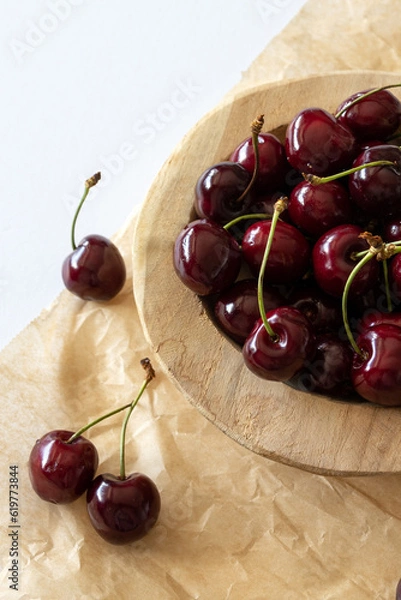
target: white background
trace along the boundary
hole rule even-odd
[[[0,26],[1,77],[0,112],[1,133],[0,186],[0,348],[4,346],[37,315],[52,302],[63,288],[60,269],[63,259],[70,251],[70,226],[85,180],[98,170],[102,171],[102,180],[90,194],[77,223],[77,240],[91,232],[111,237],[140,206],[156,174],[182,136],[240,80],[241,75],[273,37],[277,35],[302,7],[304,0],[151,0],[2,0]]]

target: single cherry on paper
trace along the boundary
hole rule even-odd
[[[107,473],[99,474],[91,483],[86,494],[87,510],[90,521],[96,532],[109,543],[116,544],[127,544],[138,540],[147,534],[157,521],[161,506],[160,494],[154,482],[146,475],[139,473],[126,474],[125,453],[127,425],[133,411],[144,391],[150,382],[156,376],[149,359],[143,359],[141,363],[146,372],[146,377],[136,397],[129,406],[121,429],[120,442],[120,471],[118,475]]]
[[[38,496],[46,501],[57,504],[71,503],[81,496],[87,489],[95,474],[98,464],[98,453],[92,442],[81,436],[76,437],[72,442],[70,441],[74,433],[66,430],[55,430],[47,433],[37,440],[31,451],[28,465],[31,484]]]
[[[87,504],[88,512],[92,525],[100,536],[107,541],[114,544],[122,544],[134,542],[144,537],[155,524],[159,515],[161,504],[160,495],[154,482],[146,475],[139,473],[132,473],[123,478],[109,473],[105,473],[97,476],[91,484],[87,493]]]
[[[89,191],[100,179],[99,172],[85,182],[85,190],[74,217],[72,225],[71,239],[73,250],[65,259],[62,266],[62,276],[65,287],[72,293],[84,300],[107,301],[112,299],[121,291],[126,279],[126,269],[124,260],[117,246],[106,237],[95,234],[85,236],[77,245],[75,241],[75,228],[76,220]]]

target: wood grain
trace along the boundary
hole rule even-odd
[[[193,190],[197,178],[209,165],[228,157],[233,148],[249,134],[249,124],[260,112],[265,114],[265,130],[276,130],[286,124],[302,107],[317,106],[333,111],[342,100],[352,93],[364,89],[401,81],[401,76],[379,72],[345,72],[277,84],[254,87],[208,114],[185,136],[156,177],[138,217],[133,246],[134,295],[145,334],[162,367],[189,401],[207,418],[238,443],[265,457],[317,473],[350,475],[401,472],[401,409],[388,409],[368,404],[351,404],[297,391],[283,384],[268,382],[254,376],[243,364],[241,353],[215,327],[207,315],[200,299],[184,287],[175,274],[172,262],[172,250],[175,239],[182,227],[192,219]]]

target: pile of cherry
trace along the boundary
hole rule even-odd
[[[173,256],[175,271],[182,282],[205,302],[217,327],[241,348],[245,364],[255,374],[265,379],[287,383],[297,389],[347,401],[367,401],[386,406],[401,406],[401,149],[397,142],[401,123],[401,103],[387,86],[373,90],[360,91],[345,99],[333,114],[316,106],[301,110],[288,124],[283,142],[275,134],[263,132],[263,115],[251,124],[251,135],[240,143],[228,159],[210,166],[196,181],[193,209],[196,215],[176,237]]]

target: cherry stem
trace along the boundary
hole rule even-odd
[[[375,256],[374,252],[368,250],[367,252],[355,266],[349,275],[345,284],[342,296],[342,314],[343,322],[348,339],[354,351],[361,356],[364,356],[361,350],[356,343],[349,324],[347,306],[349,291],[352,283],[355,277],[365,264]]]
[[[401,252],[401,240],[383,244],[383,252],[382,257],[379,257],[379,260],[385,260],[390,257]],[[356,253],[352,253],[351,258],[354,260],[358,260],[363,257],[370,252],[370,248]]]
[[[387,309],[390,314],[393,310],[393,307],[391,298],[389,282],[388,267],[388,261],[384,259],[383,264],[383,272],[384,278],[385,292],[387,304]]]
[[[91,428],[106,419],[110,417],[123,411],[131,406],[131,403],[128,403],[101,416],[97,418],[88,424],[82,427],[78,430],[67,440],[67,444],[71,443],[77,438]]]
[[[341,109],[335,116],[336,119],[340,117],[343,113],[353,106],[358,103],[362,100],[378,92],[394,88],[401,87],[401,83],[396,84],[387,85],[370,90],[359,96],[352,101]]]
[[[270,337],[274,342],[277,338],[277,336],[270,325],[266,317],[266,312],[264,306],[263,292],[264,284],[264,277],[266,266],[272,245],[275,231],[280,215],[287,207],[288,201],[286,197],[281,197],[274,205],[274,210],[269,233],[262,260],[261,266],[259,271],[257,289],[257,295],[259,312],[265,328]]]
[[[141,360],[141,366],[146,370],[147,375],[141,386],[139,391],[136,397],[130,405],[122,426],[120,440],[120,479],[123,480],[126,478],[125,458],[125,449],[126,431],[129,420],[133,411],[143,394],[148,385],[155,377],[155,373],[149,359],[146,358]]]
[[[379,160],[366,163],[343,171],[332,175],[322,177],[312,174],[306,173],[302,173],[305,180],[313,185],[319,185],[331,182],[345,176],[350,175],[365,168],[371,167],[390,166],[394,167],[396,164],[395,162],[386,160]]]
[[[243,220],[260,219],[271,219],[272,217],[273,216],[266,213],[250,213],[252,214],[239,215],[241,216],[237,217],[224,225],[223,229],[227,230]]]
[[[263,127],[264,123],[264,115],[260,115],[252,121],[251,126],[252,144],[254,152],[255,161],[252,176],[250,181],[246,188],[237,200],[238,203],[242,202],[245,197],[253,186],[258,174],[259,170],[259,148],[258,137]]]
[[[101,174],[102,173],[98,172],[91,177],[85,181],[85,189],[81,199],[76,210],[72,223],[71,230],[71,242],[73,250],[77,248],[75,240],[75,229],[78,216],[84,203],[89,192],[90,188],[95,186],[101,178]]]

